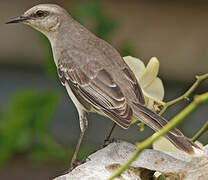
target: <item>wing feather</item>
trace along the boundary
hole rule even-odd
[[[96,73],[91,73],[87,75],[84,71],[77,66],[73,65],[69,66],[68,64],[60,62],[58,66],[58,74],[62,84],[68,83],[70,87],[76,95],[75,96],[85,100],[89,104],[95,109],[103,113],[107,116],[111,118],[121,126],[124,128],[128,128],[130,126],[131,120],[133,113],[130,107],[126,101],[126,99],[119,86],[115,82],[109,73],[103,68],[96,71]],[[82,103],[84,102],[79,102]]]

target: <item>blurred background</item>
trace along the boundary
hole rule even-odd
[[[165,101],[173,99],[185,92],[195,80],[195,75],[203,74],[208,72],[208,41],[207,37],[208,29],[208,1],[191,0],[169,1],[119,0],[112,1],[108,0],[70,0],[66,1],[26,0],[16,1],[9,0],[0,2],[0,110],[0,179],[34,179],[45,180],[61,175],[69,166],[71,157],[80,132],[77,111],[57,77],[50,47],[47,39],[36,31],[23,25],[5,25],[4,23],[10,18],[21,14],[26,10],[39,3],[56,3],[67,9],[74,18],[83,24],[97,35],[111,43],[123,56],[130,55],[140,58],[146,64],[152,56],[158,57],[160,64],[160,76],[163,80],[165,88]],[[94,114],[88,115],[89,127],[84,138],[84,142],[81,147],[80,158],[84,157],[102,144],[106,134],[112,125],[112,121]],[[179,127],[188,137],[192,137],[207,119],[208,106],[204,105],[191,115]],[[145,126],[145,131],[140,132],[138,126],[134,125],[128,130],[123,130],[117,126],[112,136],[116,139],[122,139],[132,142],[141,141],[154,132]],[[190,102],[182,102],[168,109],[164,116],[170,119]],[[203,82],[195,93],[202,93],[208,90],[208,82]],[[205,134],[200,140],[207,145],[208,139]]]

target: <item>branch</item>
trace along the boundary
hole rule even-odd
[[[124,165],[120,167],[116,173],[111,176],[109,180],[112,180],[117,177],[121,175],[123,171],[125,171],[129,166],[138,156],[143,150],[151,146],[154,141],[155,141],[179,124],[182,120],[190,114],[201,104],[207,101],[208,101],[208,91],[207,93],[203,93],[205,94],[195,96],[193,102],[191,103],[178,114],[167,124],[159,131],[155,133],[151,136],[142,142],[141,143],[137,143],[136,145],[138,149],[135,153]]]
[[[161,115],[165,112],[167,108],[175,104],[180,101],[185,100],[183,99],[188,99],[189,97],[193,92],[199,85],[201,82],[207,79],[208,79],[208,73],[200,76],[196,76],[196,80],[194,84],[190,87],[188,91],[187,91],[181,96],[171,101],[165,103],[163,102],[164,103],[157,102],[162,105],[163,105],[163,107],[159,114]]]
[[[208,131],[208,120],[199,131],[193,136],[192,141],[194,142],[207,131]]]

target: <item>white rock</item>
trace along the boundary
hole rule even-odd
[[[165,152],[156,150],[148,149],[143,151],[140,155],[122,175],[116,179],[129,180],[143,180],[146,178],[143,176],[152,176],[155,171],[165,174],[167,176],[166,180],[171,180],[175,179],[182,180],[208,180],[208,146],[204,148],[205,154],[196,156],[190,155],[171,152]],[[126,142],[121,141],[117,141],[110,144],[105,148],[100,150],[89,156],[87,162],[77,167],[70,173],[60,177],[59,177],[54,180],[107,180],[116,170],[121,165],[129,159],[136,150],[136,146]]]

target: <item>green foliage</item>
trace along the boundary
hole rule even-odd
[[[156,179],[161,180],[166,180],[166,179],[165,175],[162,174]]]
[[[67,150],[63,148],[63,146],[59,144],[51,137],[44,133],[43,135],[37,136],[37,143],[31,150],[28,156],[31,160],[42,161],[53,161],[62,160],[62,163],[64,160],[67,164],[69,161],[69,159],[71,159],[73,151],[67,151]]]
[[[143,132],[145,127],[145,124],[141,122],[142,123],[137,123],[137,125],[140,129],[141,132]]]
[[[122,43],[119,48],[119,51],[122,57],[127,56],[136,56],[136,54],[133,46],[131,42],[127,41],[126,41]]]
[[[71,10],[70,9],[70,13],[74,19],[75,19],[82,24],[89,28],[99,37],[106,40],[109,39],[109,38],[117,29],[118,22],[112,18],[108,16],[105,12],[103,7],[101,1],[97,0],[89,0],[81,3]]]
[[[35,147],[42,147],[48,156],[54,156],[55,153],[62,157],[63,149],[48,135],[48,125],[53,115],[58,104],[59,95],[57,91],[49,90],[44,92],[40,92],[33,89],[25,89],[15,93],[8,106],[4,111],[0,123],[0,165],[6,161],[13,155],[16,153],[23,153],[30,150]],[[59,153],[56,151],[59,150]]]
[[[43,65],[44,69],[44,70],[48,76],[55,79],[56,77],[57,79],[57,71],[53,58],[53,54],[51,46],[48,39],[43,35],[41,33],[40,38],[41,40],[44,45],[45,51],[45,56],[44,67]]]

